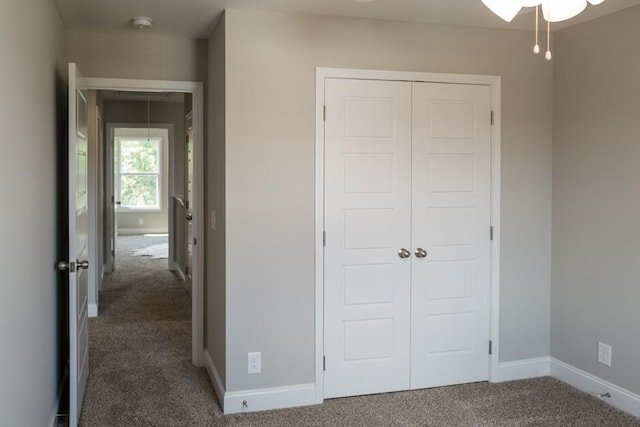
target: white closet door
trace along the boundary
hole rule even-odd
[[[325,398],[403,390],[410,388],[410,258],[400,258],[398,252],[403,248],[410,250],[411,174],[411,83],[333,79],[326,82],[325,97],[326,111],[325,134],[325,224],[326,236],[325,259]]]
[[[488,380],[489,358],[488,351],[490,303],[490,91],[489,86],[413,83],[412,190],[412,239],[414,251],[422,247],[428,254],[421,259],[412,253],[412,279],[411,388],[421,388]]]

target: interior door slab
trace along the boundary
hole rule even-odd
[[[488,86],[423,83],[413,83],[412,185],[412,240],[414,247],[424,249],[426,256],[412,258],[412,291],[411,388],[422,388],[487,380],[489,375],[490,257],[490,90]]]
[[[325,173],[325,226],[326,230],[325,267],[325,398],[409,389],[410,319],[410,258],[399,258],[398,250],[410,248],[411,83],[335,79],[326,82]]]

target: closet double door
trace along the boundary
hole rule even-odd
[[[326,398],[386,392],[473,382],[487,380],[489,373],[490,284],[490,178],[491,160],[490,87],[478,85],[340,79],[327,79],[325,83],[325,164],[324,343],[325,357],[324,390]]]

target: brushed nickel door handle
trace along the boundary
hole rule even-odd
[[[419,248],[415,250],[415,253],[416,257],[420,258],[424,258],[427,256],[427,252],[426,250],[422,248]]]
[[[399,257],[403,259],[409,258],[411,254],[410,251],[404,248],[401,248],[398,252]]]

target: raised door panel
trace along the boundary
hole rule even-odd
[[[408,389],[410,383],[410,259],[399,259],[398,250],[403,247],[410,248],[411,83],[331,79],[326,81],[325,164],[325,224],[326,236],[325,259],[325,398],[385,392]]]

